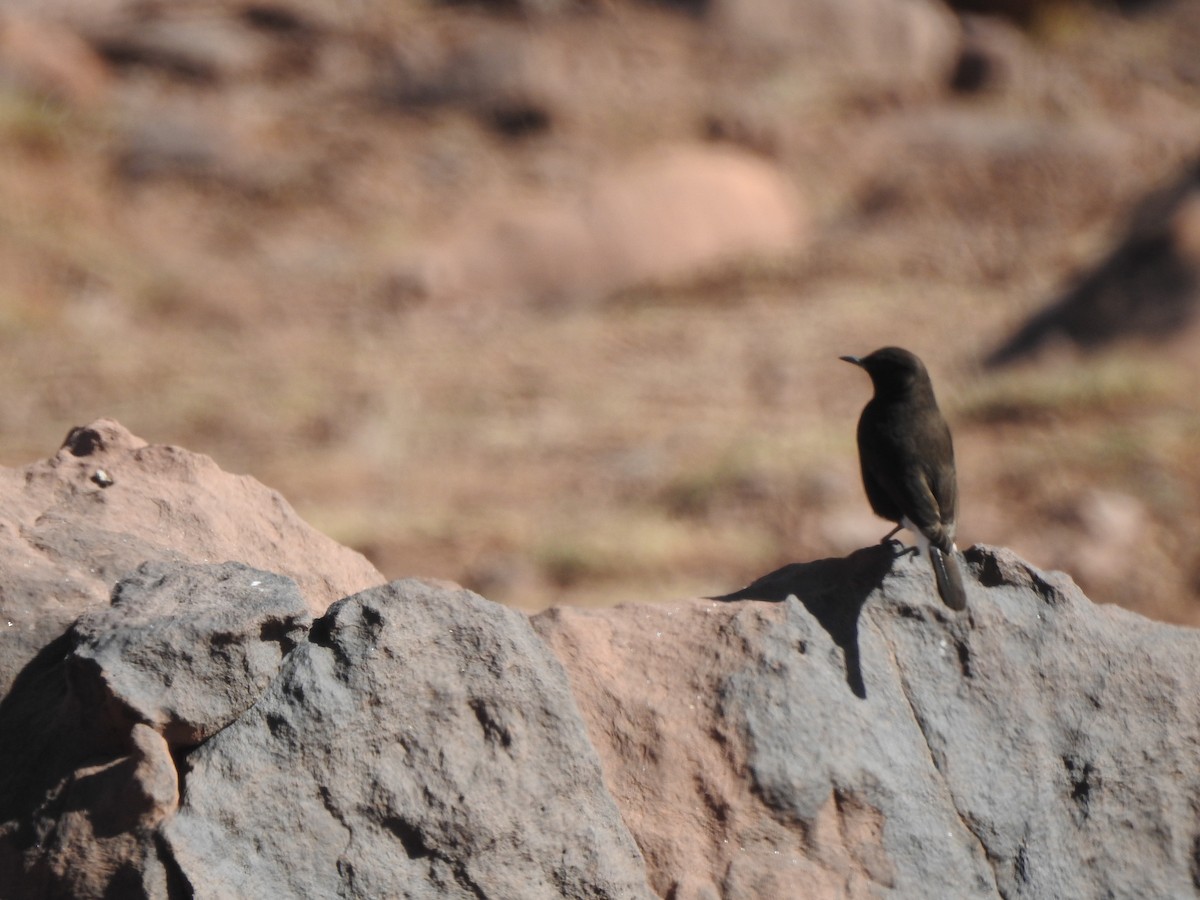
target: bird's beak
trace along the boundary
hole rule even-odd
[[[860,367],[862,366],[862,362],[861,358],[853,356],[840,356],[839,359],[850,363]]]

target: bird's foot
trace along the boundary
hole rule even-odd
[[[880,544],[901,543],[899,540],[895,539],[895,535],[904,528],[904,524],[898,524],[880,539]]]
[[[914,555],[919,553],[919,548],[915,546],[906,546],[903,542],[898,539],[890,537],[881,542],[881,543],[893,549],[894,557],[899,558],[910,553]]]

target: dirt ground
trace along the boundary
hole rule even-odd
[[[1200,373],[1196,332],[1118,341],[1090,354],[1059,345],[1015,369],[985,370],[980,361],[1021,323],[1112,249],[1137,202],[1200,156],[1200,9],[1186,0],[1129,12],[1047,3],[1025,23],[956,15],[937,3],[722,0],[698,5],[550,0],[472,5],[415,3],[107,3],[11,4],[0,16],[0,463],[14,467],[52,453],[70,427],[110,415],[150,442],[183,445],[279,490],[314,526],[366,554],[387,576],[442,576],[523,608],[726,593],[785,563],[846,553],[882,536],[859,485],[853,430],[870,383],[836,357],[899,343],[925,358],[957,441],[961,500],[959,542],[1007,545],[1039,566],[1067,570],[1092,597],[1170,621],[1200,625]],[[666,146],[696,164],[641,163]],[[1179,234],[1200,235],[1195,203]]]

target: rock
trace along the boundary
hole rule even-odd
[[[196,896],[613,897],[647,896],[640,856],[607,792],[562,670],[521,614],[461,590],[452,592],[405,580],[337,602],[314,626],[310,640],[288,655],[283,671],[252,709],[190,756],[185,803],[163,832],[175,862]]]
[[[236,563],[198,566],[149,562],[115,586],[110,608],[86,613],[72,627],[75,646],[71,659],[80,680],[83,670],[96,675],[96,689],[111,697],[123,715],[153,727],[173,747],[190,748],[223,729],[254,703],[276,674],[283,656],[306,637],[311,616],[292,581]]]
[[[72,896],[98,896],[125,883],[111,876],[116,869],[140,883],[167,880],[152,831],[178,809],[179,787],[173,752],[182,753],[232,722],[259,697],[278,670],[282,656],[306,636],[310,615],[292,581],[238,564],[204,565],[157,562],[146,564],[116,586],[111,607],[87,613],[24,670],[0,706],[0,840],[0,884],[26,884],[30,896],[63,891]]]
[[[363,557],[306,525],[283,498],[250,477],[225,474],[210,458],[170,446],[149,445],[113,421],[103,419],[73,431],[55,457],[18,469],[0,469],[0,580],[6,587],[0,595],[0,698],[23,667],[85,611],[104,606],[115,583],[146,560],[239,561],[295,580],[310,612],[319,615],[334,600],[385,580]]]
[[[511,204],[464,227],[457,235],[421,252],[424,285],[431,296],[488,297],[536,303],[605,296],[638,286],[676,283],[756,261],[784,258],[799,251],[808,236],[807,218],[794,190],[777,166],[748,153],[728,148],[683,145],[664,148],[598,174],[587,189],[566,202],[542,198]]]
[[[111,76],[103,62],[80,35],[66,26],[17,14],[9,14],[0,19],[0,83],[7,83],[26,91],[80,108],[92,108],[104,102],[111,90]]]
[[[624,283],[614,283],[614,289],[645,283],[672,282],[746,261],[786,257],[799,251],[806,229],[798,197],[780,169],[757,156],[727,147],[667,147],[601,176],[585,205],[599,246],[608,248]]]
[[[373,589],[338,602],[282,660],[305,609],[285,580],[233,564],[216,565],[147,564],[117,587],[111,610],[89,614],[39,654],[0,704],[0,878],[6,897],[199,896],[397,896],[648,897],[641,856],[607,791],[564,672],[521,614],[464,591],[412,580]]]
[[[130,733],[129,754],[76,770],[49,791],[45,803],[18,825],[10,821],[0,824],[0,882],[6,886],[6,898],[134,896],[167,897],[170,875],[157,857],[154,841],[154,828],[177,809],[180,789],[174,763],[162,736],[146,725],[136,724]],[[35,864],[22,868],[18,848],[25,849]]]
[[[1083,350],[1096,350],[1122,339],[1141,337],[1164,340],[1175,336],[1194,322],[1200,300],[1200,163],[1195,163],[1169,185],[1146,196],[1134,212],[1125,233],[1102,260],[1078,277],[1074,285],[1020,326],[989,355],[985,364],[996,368],[1033,356],[1049,344],[1065,342]]]
[[[385,105],[405,112],[422,114],[445,108],[461,108],[499,132],[515,137],[544,131],[571,101],[561,84],[575,74],[549,51],[543,33],[532,31],[525,22],[506,25],[496,21],[484,31],[471,26],[451,30],[449,34],[414,36],[399,45],[377,76],[371,93]],[[514,127],[524,121],[526,127]]]
[[[336,602],[303,634],[309,608],[286,579],[237,564],[189,563],[164,542],[176,533],[172,506],[137,506],[134,489],[160,453],[191,473],[190,489],[226,499],[247,523],[278,523],[281,499],[245,479],[241,491],[215,491],[227,476],[183,451],[147,447],[111,422],[73,431],[54,463],[31,467],[8,510],[13,570],[32,557],[31,533],[80,587],[78,621],[36,650],[0,701],[0,883],[7,898],[314,896],[687,898],[874,897],[1179,897],[1193,893],[1200,868],[1200,695],[1195,668],[1200,631],[1154,623],[1120,608],[1095,606],[1062,574],[1040,572],[1007,551],[978,546],[965,552],[969,609],[956,615],[941,605],[927,562],[878,545],[838,559],[790,565],[724,597],[609,609],[555,609],[530,618],[459,588],[414,579],[371,588]],[[1109,499],[1086,517],[1117,546],[1138,531],[1136,511]],[[198,498],[190,522],[191,550],[216,544],[223,520]],[[54,617],[69,609],[47,571],[19,583]],[[87,601],[129,553],[151,558],[119,583],[105,609]],[[121,504],[161,524],[156,543]],[[118,520],[136,540],[99,539]],[[52,495],[54,511],[19,529]],[[262,555],[261,545],[243,535],[242,548]],[[12,472],[0,470],[0,489],[11,489]]]
[[[1197,831],[1193,806],[1200,792],[1200,697],[1193,682],[1200,632],[1151,622],[1119,608],[1093,606],[1064,575],[1040,573],[1005,551],[979,547],[968,552],[970,611],[957,617],[940,607],[927,565],[880,548],[782,570],[729,599],[595,610],[556,609],[535,617],[535,626],[564,662],[610,787],[645,856],[653,889],[663,896],[765,898],[795,895],[797,884],[815,896],[952,896],[956,897],[1185,896],[1194,890]]]
[[[1026,34],[1010,21],[992,16],[968,14],[961,17],[962,40],[957,61],[949,83],[951,89],[963,94],[1008,91],[1029,93],[1030,85],[1018,85],[1020,81],[1033,79],[1043,66]]]
[[[114,66],[123,67],[137,66],[162,72],[185,81],[204,83],[255,76],[270,69],[275,46],[271,34],[234,19],[215,16],[173,16],[148,8],[140,13],[110,22],[92,32],[91,39],[98,52]]]
[[[859,217],[849,229],[831,231],[819,250],[824,265],[862,267],[864,259],[889,271],[993,280],[1060,263],[1064,236],[1089,228],[1134,191],[1129,173],[1136,165],[1136,145],[1123,131],[1100,124],[1071,125],[965,107],[914,111],[880,119],[866,131],[852,161],[865,172],[857,189]],[[955,223],[955,240],[946,240],[947,222]],[[896,233],[905,233],[906,241],[896,242]]]
[[[799,4],[788,0],[711,0],[707,16],[711,38],[742,64],[777,70],[790,64],[801,70],[806,93],[879,94],[895,97],[930,95],[939,89],[955,65],[960,37],[956,20],[942,5],[928,0],[808,0]]]
[[[210,178],[217,179],[228,175],[232,168],[219,149],[223,145],[221,138],[228,140],[228,136],[216,134],[216,130],[197,123],[182,120],[160,110],[155,110],[153,115],[144,115],[136,119],[125,128],[120,147],[115,154],[114,168],[121,177],[131,181],[140,181],[156,177],[178,176],[199,179]]]

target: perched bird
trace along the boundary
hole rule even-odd
[[[965,609],[966,595],[954,545],[957,496],[955,461],[950,431],[938,407],[927,370],[918,357],[899,347],[884,347],[864,357],[843,356],[839,358],[863,368],[873,381],[874,395],[864,408],[856,430],[864,489],[874,513],[898,525],[882,539],[887,543],[902,527],[917,534],[920,553],[929,555],[941,598],[953,610]]]

